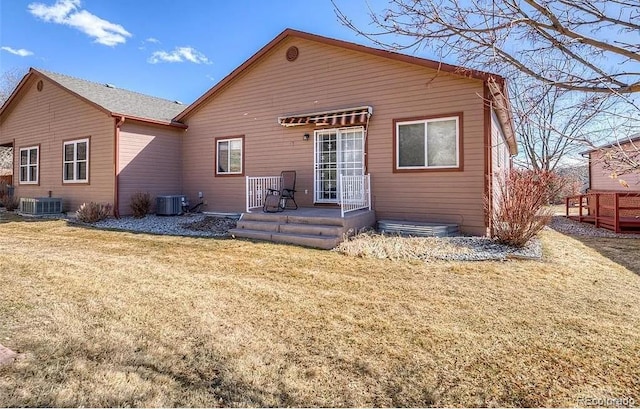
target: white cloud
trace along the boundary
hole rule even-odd
[[[150,37],[144,40],[144,41],[148,43],[155,43],[159,44],[160,42],[159,40],[153,37]]]
[[[46,22],[51,22],[66,25],[76,29],[95,39],[97,43],[109,46],[126,43],[127,38],[132,35],[121,25],[107,21],[85,10],[80,9],[81,4],[81,0],[57,0],[55,4],[50,6],[40,3],[32,3],[28,5],[29,12],[36,17]]]
[[[15,55],[22,57],[30,56],[34,54],[33,52],[25,49],[15,49],[11,47],[6,46],[2,46],[0,49],[8,52]]]
[[[169,52],[161,50],[162,51],[155,51],[148,60],[149,63],[154,64],[162,62],[168,62],[172,63],[177,62],[190,62],[198,64],[202,63],[207,64],[211,64],[210,60],[202,53],[191,47],[176,47],[173,51]]]

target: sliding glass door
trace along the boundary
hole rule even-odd
[[[364,129],[359,127],[315,131],[315,146],[314,203],[339,203],[339,182],[338,175],[364,175]]]

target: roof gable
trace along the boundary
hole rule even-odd
[[[636,133],[638,134],[633,134],[625,138],[620,138],[613,142],[595,147],[584,151],[579,153],[583,156],[598,151],[621,146],[628,145],[632,145],[636,143],[640,142],[640,133]]]
[[[286,29],[280,34],[219,82],[179,114],[174,120],[181,121],[188,117],[209,99],[213,97],[246,70],[250,68],[260,60],[273,49],[287,38],[294,37],[317,42],[394,60],[404,62],[463,77],[481,80],[485,81],[491,79],[502,84],[504,80],[501,76],[494,74],[443,63],[431,60],[379,49],[308,33],[291,29]]]
[[[1,116],[18,97],[22,89],[31,77],[38,76],[44,77],[68,92],[110,115],[115,116],[121,116],[140,121],[185,127],[185,125],[174,122],[173,118],[185,108],[183,104],[123,89],[118,88],[48,71],[31,68],[29,72],[23,79],[0,110]]]

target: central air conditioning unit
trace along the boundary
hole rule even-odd
[[[158,196],[156,204],[156,214],[169,216],[182,214],[184,207],[188,207],[188,202],[185,195],[169,195],[167,196]]]
[[[58,214],[62,213],[62,198],[38,197],[40,198],[20,198],[20,212],[24,214],[35,215],[45,215]]]

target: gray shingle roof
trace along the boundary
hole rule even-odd
[[[170,123],[186,106],[179,103],[115,87],[111,87],[101,84],[39,69],[34,70],[38,72],[77,94],[113,113]]]

